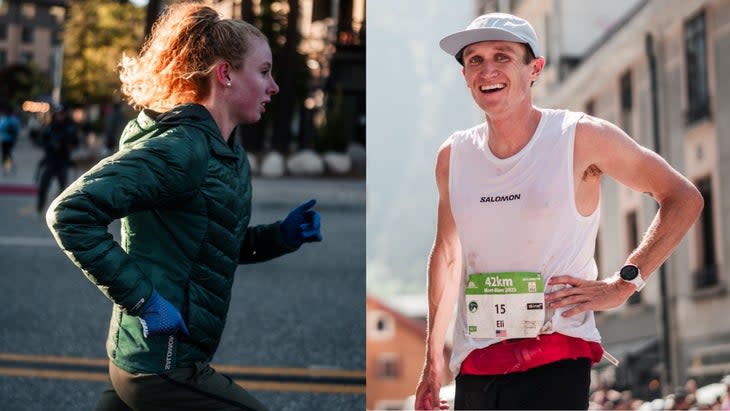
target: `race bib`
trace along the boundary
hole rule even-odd
[[[477,273],[468,275],[468,282],[465,292],[466,314],[468,335],[474,338],[528,338],[537,336],[544,322],[544,282],[540,273],[528,272],[507,272],[503,273]]]

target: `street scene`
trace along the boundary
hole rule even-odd
[[[252,224],[267,223],[283,218],[290,209],[310,198],[317,198],[316,209],[321,213],[323,242],[305,245],[297,252],[265,263],[239,266],[234,284],[231,308],[220,346],[212,367],[234,379],[272,409],[284,410],[339,409],[364,409],[364,403],[364,274],[364,180],[254,179]],[[32,176],[42,153],[27,140],[21,138],[15,152],[15,173],[0,177],[0,288],[5,309],[0,310],[0,408],[11,410],[91,410],[107,379],[105,342],[112,306],[102,294],[58,248],[46,225],[44,216],[35,213],[36,192]],[[109,228],[119,238],[119,222]],[[55,195],[55,185],[49,191]]]
[[[0,410],[90,410],[110,381],[106,341],[113,304],[60,249],[46,225],[45,210],[62,189],[100,161],[119,151],[122,129],[144,108],[169,114],[178,109],[201,122],[175,123],[175,133],[213,119],[218,132],[242,143],[249,160],[253,190],[250,226],[282,220],[298,205],[315,198],[322,229],[296,223],[295,239],[307,238],[298,251],[263,263],[237,266],[225,327],[211,366],[273,410],[411,410],[443,400],[455,410],[457,376],[476,377],[458,388],[461,400],[528,401],[586,399],[588,410],[730,410],[730,222],[730,92],[723,75],[730,72],[730,0],[402,0],[268,0],[200,0],[209,10],[196,16],[205,35],[178,49],[153,33],[161,15],[188,0],[0,0],[0,298]],[[526,292],[546,300],[493,305],[495,298],[464,281],[467,274],[481,278],[495,267],[511,267],[494,279],[512,281],[513,270],[545,279],[545,287]],[[243,20],[262,33],[263,42],[251,37],[242,61],[220,55],[206,43],[220,19]],[[155,231],[136,226],[165,263],[182,263],[184,253],[160,247],[178,221],[166,215]],[[538,337],[510,326],[508,338],[503,316],[515,309],[546,311]],[[198,100],[175,99],[159,91],[183,79],[204,79],[180,93]],[[240,37],[216,37],[216,46],[238,50]],[[152,63],[168,50],[177,57],[164,70]],[[217,307],[216,293],[205,288],[198,300]],[[166,33],[174,37],[190,24],[187,16]],[[196,58],[210,61],[165,78]],[[159,40],[142,62],[143,44],[150,38]],[[220,204],[232,204],[241,197],[221,193]],[[452,201],[448,217],[440,200],[446,192]],[[464,285],[453,310],[447,297]],[[120,241],[120,221],[107,228]],[[240,211],[238,207],[218,207],[220,215]],[[124,333],[142,332],[135,319]],[[542,348],[556,348],[545,365]],[[153,346],[132,343],[137,355]],[[175,167],[159,167],[164,181]],[[194,216],[214,221],[207,209]],[[187,204],[164,204],[165,212]],[[547,150],[546,138],[555,138],[555,147]],[[142,181],[123,188],[146,189]],[[587,311],[565,316],[578,305]],[[568,361],[569,368],[549,368]]]

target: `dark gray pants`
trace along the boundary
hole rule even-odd
[[[255,411],[266,410],[266,407],[228,377],[218,373],[206,363],[201,363],[189,368],[181,368],[160,374],[131,374],[110,363],[111,384],[103,391],[96,406],[96,411],[192,410],[251,410]]]
[[[59,190],[59,194],[66,188],[68,176],[68,166],[56,165],[51,164],[39,167],[39,183],[37,197],[37,213],[44,213],[49,189],[53,178],[57,179]]]

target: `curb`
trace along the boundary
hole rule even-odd
[[[33,195],[37,194],[38,190],[37,186],[33,185],[23,184],[0,184],[0,195]]]

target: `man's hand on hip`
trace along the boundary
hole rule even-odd
[[[545,294],[545,302],[548,308],[560,308],[570,306],[574,306],[566,311],[561,316],[570,317],[588,311],[599,311],[608,310],[620,306],[634,293],[634,286],[618,280],[615,276],[607,279],[598,281],[581,279],[567,275],[553,276],[548,282],[548,286],[566,286],[559,290]]]

